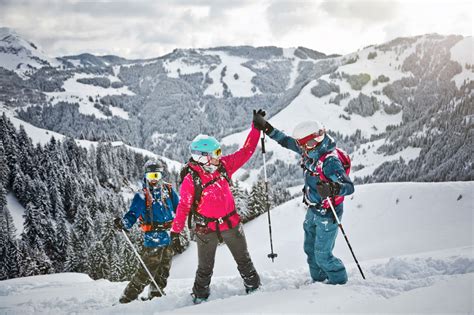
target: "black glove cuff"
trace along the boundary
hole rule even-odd
[[[332,185],[332,195],[335,196],[339,194],[341,186],[338,182],[333,182]]]
[[[269,134],[273,132],[274,128],[270,123],[266,122],[265,127],[265,131],[264,129],[265,134],[269,135]]]

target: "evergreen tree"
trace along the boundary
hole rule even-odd
[[[265,187],[265,183],[262,181],[257,181],[252,187],[247,206],[250,212],[250,219],[254,218],[267,211],[267,197]]]
[[[8,187],[9,184],[10,172],[5,154],[3,143],[0,139],[0,184],[4,187]]]
[[[249,198],[247,191],[240,187],[239,181],[235,181],[233,186],[231,186],[231,191],[233,195],[235,203],[236,209],[240,216],[243,223],[245,223],[250,220],[251,215],[247,205]]]
[[[110,273],[108,279],[111,281],[120,281],[121,279],[121,275],[123,274],[122,267],[121,263],[120,262],[121,260],[117,251],[112,251],[110,257]]]
[[[68,249],[70,242],[70,234],[69,230],[68,225],[64,217],[57,220],[56,237],[55,235],[56,244],[55,249],[56,249],[53,260],[53,264],[57,272],[61,272],[65,270],[66,266],[66,262],[68,258]]]
[[[99,279],[108,277],[110,273],[110,266],[107,254],[103,245],[100,241],[94,243],[91,249],[89,257],[90,259],[90,268],[89,275],[94,279]]]
[[[74,230],[72,230],[70,234],[70,241],[67,247],[67,257],[65,263],[64,272],[83,272],[83,268],[81,259],[80,255],[83,250],[82,244]]]

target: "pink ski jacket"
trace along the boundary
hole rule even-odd
[[[229,184],[224,177],[204,189],[202,193],[201,201],[196,211],[205,217],[212,218],[222,218],[234,211],[235,207],[234,199],[230,189]],[[226,170],[229,178],[241,167],[247,162],[255,151],[259,140],[260,132],[253,125],[243,147],[237,151],[229,155],[223,156],[220,161]],[[180,200],[176,212],[171,231],[178,233],[184,229],[186,222],[186,217],[188,216],[194,197],[194,185],[191,173],[187,174],[184,178],[180,190]],[[190,165],[200,176],[203,185],[212,180],[216,177],[220,176],[220,172],[209,173],[204,171],[200,166],[194,165]],[[240,221],[240,216],[236,213],[229,218],[233,229]],[[221,231],[229,229],[228,225],[225,221],[218,226]],[[211,231],[216,231],[216,222],[209,222],[208,227]]]

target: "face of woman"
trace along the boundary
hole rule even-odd
[[[216,166],[218,166],[220,161],[219,158],[211,158],[210,160],[210,164]]]

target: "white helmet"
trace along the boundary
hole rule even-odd
[[[325,127],[318,121],[305,121],[300,123],[294,128],[294,130],[292,136],[297,140],[303,139],[311,135],[314,135],[314,139],[319,142],[321,142],[324,138],[325,131]]]

